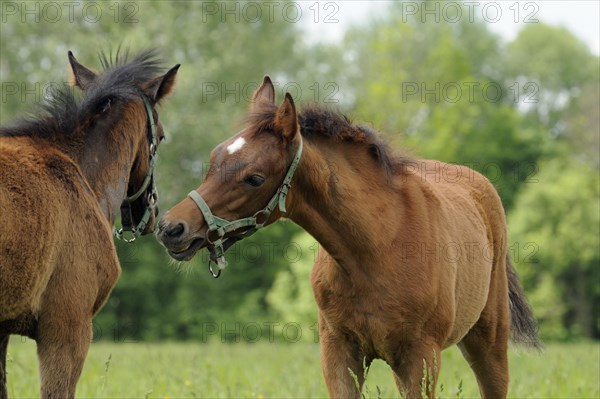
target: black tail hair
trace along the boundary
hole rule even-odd
[[[510,260],[509,256],[507,256],[507,271],[509,294],[509,302],[511,317],[511,341],[522,344],[540,350],[542,349],[542,345],[539,339],[537,322],[534,316],[531,308],[524,293],[515,270]]]

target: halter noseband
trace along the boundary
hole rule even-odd
[[[149,154],[149,167],[145,178],[141,186],[136,193],[124,199],[120,207],[121,213],[121,221],[122,227],[113,231],[117,238],[129,243],[135,241],[142,233],[145,229],[149,221],[150,217],[156,206],[158,194],[154,178],[154,172],[157,158],[156,153],[158,142],[156,131],[156,127],[153,116],[153,109],[147,96],[142,94],[142,99],[144,103],[147,116],[148,130],[148,138],[150,143]],[[147,191],[148,203],[141,219],[135,226],[134,222],[131,205],[136,200]],[[131,232],[131,238],[128,239],[123,236],[126,231]]]
[[[301,157],[303,146],[302,138],[301,140],[294,158],[291,163],[282,183],[268,203],[263,209],[258,211],[252,216],[231,221],[213,215],[208,205],[197,191],[191,191],[188,195],[195,203],[201,211],[208,226],[208,230],[206,234],[206,239],[211,245],[209,263],[209,270],[215,279],[219,277],[223,269],[228,265],[224,255],[225,251],[224,244],[230,240],[237,241],[250,236],[255,233],[258,229],[262,228],[277,205],[282,213],[286,213],[286,198],[291,185],[291,181],[298,166]],[[248,228],[247,230],[233,237],[224,238],[226,234],[244,228]],[[216,273],[213,271],[211,263],[217,264],[218,270]],[[217,237],[214,241],[210,239],[211,233],[215,233]]]

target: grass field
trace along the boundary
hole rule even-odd
[[[319,364],[319,348],[317,344],[305,343],[288,344],[267,342],[230,344],[161,343],[157,344],[135,343],[118,344],[99,342],[92,345],[77,392],[79,398],[122,398],[126,397],[149,398],[225,398],[232,397],[265,398],[276,397],[303,398],[328,397]],[[511,375],[510,398],[600,398],[600,346],[596,343],[582,344],[549,344],[542,355],[516,350],[510,352]],[[37,397],[39,387],[35,346],[32,341],[13,336],[10,343],[7,367],[9,398]],[[443,352],[438,396],[442,398],[464,398],[479,397],[475,379],[456,347]],[[378,398],[378,388],[383,398],[399,397],[387,364],[377,360],[372,366],[368,376],[366,397]]]

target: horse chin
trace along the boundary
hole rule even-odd
[[[189,245],[181,249],[176,250],[170,249],[166,249],[170,257],[178,261],[188,261],[192,259],[198,251],[202,248],[205,241],[201,238],[196,238],[189,243]]]

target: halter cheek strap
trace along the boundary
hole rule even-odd
[[[122,227],[113,231],[117,238],[129,243],[134,241],[143,233],[156,206],[158,195],[157,189],[155,183],[154,174],[157,158],[156,153],[158,142],[155,123],[153,116],[153,109],[149,99],[145,95],[141,95],[143,100],[147,116],[148,132],[148,138],[150,143],[149,154],[149,167],[145,178],[141,186],[136,193],[124,199],[120,207],[121,213],[121,221]],[[140,196],[147,192],[148,198],[148,203],[140,221],[136,225],[133,216],[131,206]],[[131,232],[131,238],[125,238],[123,234],[127,231]]]
[[[231,221],[215,216],[211,211],[209,206],[197,191],[191,191],[188,195],[195,203],[201,211],[208,226],[208,230],[206,235],[206,239],[210,244],[209,270],[215,278],[219,277],[220,273],[227,265],[224,254],[226,249],[224,244],[230,240],[236,241],[250,236],[263,227],[276,207],[278,206],[281,213],[286,213],[286,201],[287,195],[291,186],[291,182],[299,163],[302,154],[303,146],[301,137],[297,151],[281,184],[273,196],[265,207],[257,212],[252,216]],[[226,234],[240,230],[245,228],[248,229],[233,237],[224,238]],[[214,272],[211,263],[215,263],[218,268],[217,272]],[[211,240],[211,236],[216,236],[216,239]]]

